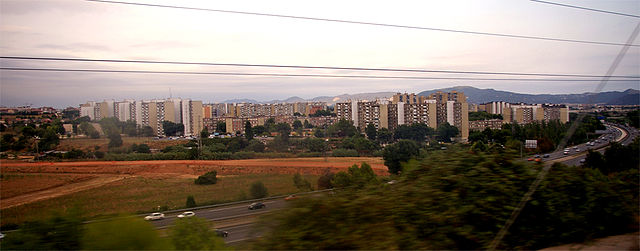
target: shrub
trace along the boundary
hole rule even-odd
[[[267,197],[268,196],[268,192],[267,189],[262,182],[258,181],[256,182],[255,182],[251,185],[250,190],[251,197],[255,199]]]
[[[334,157],[358,157],[359,155],[357,151],[352,149],[342,149],[341,148],[333,150],[332,155]]]
[[[187,198],[186,203],[186,208],[191,208],[196,207],[196,203],[194,197],[191,195],[190,194]]]
[[[205,174],[200,176],[195,180],[195,184],[200,185],[216,184],[217,182],[217,172],[215,171],[216,170],[205,173]]]

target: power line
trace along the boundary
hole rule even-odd
[[[495,33],[475,31],[450,29],[440,28],[402,25],[378,23],[359,21],[310,17],[298,16],[275,14],[252,12],[202,8],[180,6],[166,5],[150,4],[130,2],[113,1],[103,0],[86,0],[84,1],[115,4],[134,5],[138,6],[155,7],[179,9],[225,13],[236,14],[262,16],[284,18],[305,20],[329,22],[344,23],[377,26],[397,28],[413,29],[446,32],[491,36],[525,39],[530,39],[550,41],[561,42],[566,42],[601,45],[610,45],[623,46],[623,43],[606,42],[558,38],[512,34],[502,33]],[[629,46],[640,47],[640,45],[632,45]]]
[[[47,57],[29,57],[7,56],[0,56],[0,59],[23,60],[52,61],[64,61],[87,62],[122,63],[157,64],[197,65],[216,66],[251,67],[282,68],[307,69],[353,70],[358,71],[371,71],[394,72],[429,73],[464,74],[489,75],[529,76],[560,77],[601,78],[606,76],[597,75],[575,74],[538,73],[504,72],[474,71],[433,70],[408,69],[390,68],[375,68],[353,67],[316,66],[290,65],[258,64],[219,63],[205,62],[164,61],[136,60],[108,59],[71,58]],[[610,76],[616,78],[621,78],[640,79],[640,76],[617,75],[619,76]]]
[[[565,4],[552,2],[537,0],[531,0],[529,1],[547,4],[560,6],[565,7],[573,8],[598,12],[610,14],[625,16],[629,17],[640,18],[640,16],[636,15],[629,14],[604,10],[590,8]]]
[[[598,82],[598,79],[554,79],[544,78],[540,79],[532,78],[527,79],[519,78],[477,78],[455,77],[429,77],[407,76],[391,76],[369,75],[341,75],[319,74],[297,74],[275,73],[250,73],[228,72],[210,72],[188,71],[159,71],[137,70],[114,70],[92,69],[72,69],[50,68],[32,68],[10,67],[0,67],[0,70],[19,71],[39,71],[62,72],[78,72],[101,73],[123,73],[146,74],[165,74],[188,75],[216,75],[239,76],[258,76],[281,77],[308,77],[331,78],[353,78],[376,79],[398,79],[421,80],[466,80],[489,81],[520,81],[567,82]],[[611,81],[638,81],[640,80],[622,79],[608,80]]]

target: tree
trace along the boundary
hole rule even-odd
[[[216,124],[216,132],[221,133],[225,133],[226,131],[226,123],[221,121],[218,121]]]
[[[95,139],[100,137],[100,135],[99,133],[90,123],[86,122],[82,122],[79,126],[80,131],[91,138]]]
[[[261,125],[258,125],[252,128],[254,135],[259,135],[257,136],[263,135],[266,131],[266,130],[265,126]]]
[[[210,134],[208,131],[208,130],[205,126],[200,133],[200,138],[208,138]]]
[[[222,239],[216,235],[208,221],[195,215],[194,217],[185,218],[175,221],[174,225],[170,228],[169,235],[171,241],[176,250],[214,250],[227,249]]]
[[[268,196],[268,192],[267,189],[261,181],[257,181],[253,183],[252,182],[250,189],[250,193],[252,198],[256,199],[263,198]]]
[[[316,128],[316,130],[314,132],[314,136],[317,138],[321,138],[325,137],[325,135],[324,130],[320,128]]]
[[[247,140],[252,140],[254,136],[254,132],[253,132],[251,123],[248,121],[246,121],[245,124],[245,136]]]
[[[338,122],[330,126],[329,125],[328,131],[327,129],[329,135],[333,137],[351,137],[357,134],[358,132],[357,128],[353,125],[351,121],[343,119],[340,119]]]
[[[394,137],[396,139],[408,139],[413,140],[417,142],[425,142],[426,137],[434,134],[434,130],[425,124],[421,123],[415,123],[417,124],[405,125],[401,125],[395,130]]]
[[[264,144],[258,140],[254,139],[250,141],[245,149],[249,151],[258,152],[264,152],[265,148],[265,144]]]
[[[294,130],[299,135],[303,134],[302,133],[303,125],[301,121],[296,119],[293,123],[292,125]]]
[[[289,135],[291,132],[291,128],[289,124],[285,123],[279,123],[275,125],[275,130],[283,137],[288,139]]]
[[[334,175],[329,169],[326,169],[323,173],[318,179],[317,181],[317,185],[318,189],[328,189],[333,188],[333,184],[332,186],[331,181],[333,179]]]
[[[38,141],[39,150],[42,151],[47,151],[53,149],[59,144],[60,140],[57,133],[55,128],[51,126],[48,126],[44,131],[39,142]]]
[[[361,188],[368,184],[377,182],[377,178],[370,165],[365,162],[362,162],[359,168],[356,164],[348,168],[347,172],[341,171],[336,174],[331,181],[332,186],[340,188],[353,187],[357,188]]]
[[[191,195],[190,194],[187,198],[186,203],[186,208],[193,208],[197,206],[197,205],[193,196]]]
[[[295,186],[300,190],[306,191],[313,190],[310,183],[299,174],[301,173],[296,173],[293,177],[293,181]]]
[[[120,217],[105,221],[99,221],[85,225],[85,232],[82,238],[82,249],[89,250],[157,250],[170,248],[169,244],[163,241],[159,236],[154,226],[138,217]]]
[[[393,138],[393,134],[389,129],[385,128],[380,128],[382,129],[378,130],[377,135],[378,142],[379,142],[382,144],[384,144],[392,142]]]
[[[306,138],[302,141],[305,148],[306,148],[311,152],[323,152],[327,150],[327,145],[325,141],[325,140],[317,138]]]
[[[388,168],[389,173],[394,174],[399,174],[402,170],[402,164],[419,155],[419,148],[418,144],[414,141],[410,140],[401,140],[394,144],[388,146],[384,148],[383,155],[384,163]]]
[[[444,142],[451,142],[451,138],[457,136],[459,132],[458,128],[449,124],[448,122],[444,122],[446,123],[440,125],[437,129],[437,133],[439,140],[443,141]]]
[[[304,128],[310,129],[314,127],[308,120],[305,120],[303,124]]]
[[[136,122],[132,120],[127,120],[129,121],[124,122],[124,127],[123,132],[128,136],[133,137],[138,136],[138,128]],[[166,130],[165,128],[165,132],[166,134]]]
[[[148,126],[144,126],[143,128],[142,126],[142,132],[141,134],[145,137],[153,137],[155,134],[155,132],[154,132],[152,127]]]
[[[111,131],[109,134],[109,142],[108,147],[111,148],[118,147],[122,146],[123,142],[121,137],[119,133]]]
[[[143,144],[137,145],[138,144],[133,144],[131,147],[131,151],[139,153],[151,153],[149,146],[147,144]]]
[[[370,123],[369,123],[365,129],[365,133],[366,133],[368,139],[371,140],[376,140],[377,136],[377,130],[374,124]]]
[[[213,170],[214,171],[210,171],[198,177],[194,182],[197,185],[203,185],[216,184],[217,182],[217,171]]]
[[[2,250],[78,250],[82,248],[81,244],[81,240],[83,233],[83,226],[79,211],[73,207],[68,213],[64,214],[56,213],[47,219],[40,221],[26,223],[17,231],[7,235],[2,241]]]

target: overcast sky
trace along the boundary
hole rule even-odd
[[[188,10],[91,2],[79,0],[0,0],[0,55],[6,56],[58,57],[229,63],[422,69],[435,70],[553,73],[604,75],[622,46],[584,44],[498,37],[412,29],[407,29]],[[261,101],[298,96],[304,98],[368,92],[414,92],[463,85],[526,93],[580,93],[593,91],[599,82],[545,82],[458,80],[418,80],[195,75],[112,73],[76,73],[15,71],[1,70],[0,75],[0,105],[11,106],[28,104],[60,107],[75,106],[88,100],[162,98],[171,96],[214,102],[237,98],[249,98]],[[522,0],[416,1],[261,1],[152,1],[134,0],[136,2],[335,19],[450,29],[620,43],[625,43],[640,19],[557,6]],[[218,72],[368,75],[493,78],[506,76],[443,74],[420,74],[334,70],[304,70],[236,67],[27,61],[2,59],[0,63],[5,67]],[[549,0],[562,3],[636,15],[640,15],[640,1],[628,0],[567,1]],[[640,75],[640,47],[631,47],[614,75]],[[640,82],[636,81],[610,82],[604,90],[640,89]]]

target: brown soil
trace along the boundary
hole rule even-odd
[[[4,174],[22,174],[26,175],[41,174],[18,181],[10,182],[3,182],[1,188],[3,196],[0,200],[0,209],[6,208],[73,193],[84,190],[101,186],[128,177],[166,178],[177,177],[194,178],[207,172],[215,170],[219,176],[228,176],[250,174],[292,174],[321,175],[327,170],[333,172],[344,171],[350,166],[364,162],[370,164],[375,173],[380,176],[388,175],[387,169],[381,158],[287,158],[283,159],[214,160],[173,160],[151,161],[93,161],[71,162],[42,162],[32,163],[4,160],[0,161],[0,172]]]

